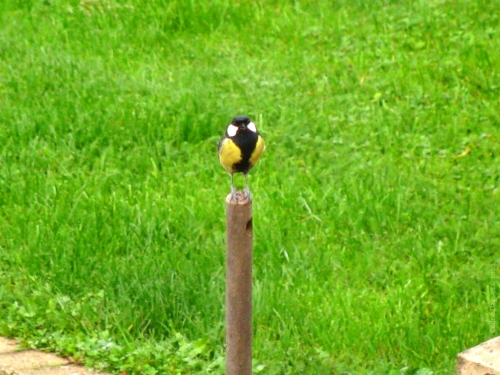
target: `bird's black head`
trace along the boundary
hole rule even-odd
[[[245,130],[248,125],[251,121],[248,117],[244,116],[237,116],[232,120],[231,124],[236,126],[239,128]]]
[[[233,137],[237,134],[257,133],[256,125],[246,116],[236,116],[228,126],[226,132],[229,137]]]

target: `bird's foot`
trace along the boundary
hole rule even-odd
[[[249,200],[251,199],[251,196],[250,191],[248,185],[243,191],[244,197]]]
[[[239,201],[238,200],[238,191],[235,189],[237,188],[231,187],[231,200],[235,202]]]

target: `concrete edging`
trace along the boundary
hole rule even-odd
[[[18,350],[19,342],[13,340],[0,337],[0,375],[94,375],[99,373],[87,370],[82,366],[71,364],[68,360],[50,353],[46,353],[38,350]],[[111,375],[104,373],[100,373],[102,375]]]
[[[457,375],[500,375],[500,336],[489,340],[465,351],[461,353],[457,356]]]
[[[107,373],[99,373],[86,370],[83,366],[70,364],[68,360],[50,353],[47,353],[35,350],[18,350],[19,343],[15,340],[0,337],[0,375],[94,375],[98,374],[105,375],[112,375]],[[500,375],[500,336],[498,336],[458,354],[457,359],[457,375]]]

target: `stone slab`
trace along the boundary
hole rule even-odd
[[[18,352],[12,353],[0,354],[0,375],[2,370],[5,371],[16,372],[20,370],[36,369],[38,368],[50,366],[64,365],[68,363],[68,361],[53,354],[32,350]]]
[[[499,336],[460,353],[457,358],[458,363],[457,370],[457,375],[500,375],[500,336]]]
[[[92,372],[85,369],[84,367],[75,365],[66,365],[62,366],[49,368],[44,368],[36,370],[22,370],[16,373],[19,375],[98,375],[96,374],[103,375],[110,375],[112,374]]]
[[[14,340],[4,338],[0,337],[0,354],[3,353],[11,353],[16,351],[17,350],[18,342]]]

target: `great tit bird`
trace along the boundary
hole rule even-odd
[[[255,124],[247,116],[236,116],[228,126],[225,134],[220,141],[218,147],[218,151],[221,164],[231,176],[231,194],[233,199],[237,201],[236,191],[233,181],[234,174],[240,172],[244,174],[246,186],[244,190],[244,194],[246,198],[250,197],[248,181],[248,174],[250,170],[257,162],[261,156],[265,147],[264,141],[258,132]]]

